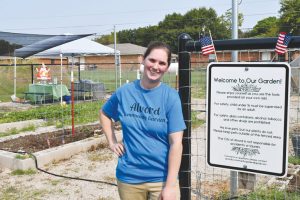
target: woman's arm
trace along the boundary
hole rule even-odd
[[[118,142],[115,135],[113,127],[113,123],[111,119],[107,116],[105,114],[101,109],[100,111],[100,122],[102,126],[102,130],[103,130],[109,145],[109,148],[115,153],[119,156],[122,156],[124,153],[124,148],[123,144],[119,143]]]
[[[182,148],[182,143],[183,131],[178,131],[180,132],[176,132],[169,135],[169,140],[170,148],[168,158],[168,173],[166,183],[161,195],[161,199],[165,200],[170,199],[176,199],[176,192],[175,192],[178,181],[177,178],[178,178],[178,174],[181,162],[182,152],[183,146]]]

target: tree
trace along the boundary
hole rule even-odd
[[[10,44],[8,41],[4,40],[0,40],[0,55],[13,55],[13,53],[15,49],[23,47],[21,46],[23,45],[14,44]]]
[[[191,36],[194,35],[198,35],[203,32],[203,28],[206,35],[209,29],[210,30],[213,38],[216,39],[220,39],[229,38],[230,36],[230,31],[225,25],[222,18],[217,16],[217,14],[215,10],[211,8],[208,9],[203,7],[202,8],[194,9],[191,10],[186,13],[183,18],[183,22],[181,22],[185,25],[184,27],[194,31],[192,32],[188,32]],[[195,38],[195,39],[199,37],[198,36]]]
[[[257,23],[253,28],[247,35],[250,37],[277,37],[279,31],[278,28],[279,19],[278,19],[275,17],[269,17],[267,18],[266,18],[257,22]]]
[[[225,26],[229,29],[231,29],[232,23],[232,9],[230,9],[226,11],[225,14],[221,15],[222,22],[223,22]],[[241,27],[243,23],[244,19],[244,17],[242,13],[238,13],[238,27]]]
[[[177,29],[182,28],[184,27],[183,23],[180,23],[183,21],[183,17],[182,15],[177,13],[172,13],[174,14],[170,14],[166,15],[163,21],[159,22],[158,26],[161,27],[163,27],[167,29]]]
[[[281,3],[281,8],[279,12],[280,14],[280,18],[279,23],[280,31],[284,31],[288,32],[293,31],[293,35],[299,35],[300,33],[300,1],[298,0],[281,0],[280,5]]]
[[[107,45],[110,44],[114,43],[114,33],[112,32],[111,34],[107,35],[103,35],[100,37],[95,39],[95,41],[101,44]]]
[[[117,38],[119,43],[131,43],[146,47],[150,41],[159,40],[168,43],[171,47],[173,52],[177,52],[178,47],[177,40],[178,36],[182,33],[187,33],[193,38],[197,40],[199,38],[199,34],[203,32],[203,28],[205,28],[206,35],[210,29],[213,39],[225,39],[230,38],[230,30],[227,26],[222,17],[218,17],[215,10],[211,8],[208,9],[203,7],[201,8],[196,8],[189,11],[183,15],[177,13],[173,13],[165,16],[164,20],[163,20],[156,26],[141,27],[141,28],[126,30],[119,31],[117,34]],[[95,40],[104,44],[105,44],[112,39],[110,34],[110,36],[103,36],[99,39]]]

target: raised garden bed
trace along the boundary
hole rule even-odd
[[[76,128],[74,136],[73,137],[71,129],[65,129],[52,132],[49,132],[36,135],[31,135],[23,136],[13,139],[1,142],[0,143],[0,149],[2,150],[15,152],[20,151],[24,151],[29,153],[33,153],[47,149],[78,141],[94,136],[95,129],[100,131],[100,124],[98,125],[87,125]],[[98,131],[98,134],[102,133]]]
[[[100,124],[92,125],[86,125],[79,127],[75,128],[75,135],[73,136],[70,129],[64,130],[60,130],[51,132],[43,133],[36,135],[31,135],[21,136],[17,138],[0,142],[0,168],[6,168],[14,170],[16,169],[20,169],[24,170],[36,167],[35,162],[32,156],[22,157],[23,154],[17,153],[15,152],[27,152],[34,155],[37,160],[39,168],[53,162],[69,158],[77,153],[87,151],[97,148],[99,145],[103,147],[106,143],[105,137],[100,130]],[[120,129],[117,124],[116,129]]]

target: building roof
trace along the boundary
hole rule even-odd
[[[24,46],[26,46],[34,43],[51,37],[55,36],[57,35],[49,35],[31,34],[17,33],[5,32],[1,32],[0,30],[0,40],[4,40],[12,44],[16,44]]]
[[[129,43],[124,43],[120,44],[117,44],[117,50],[119,50],[120,51],[120,55],[143,55],[147,48],[133,44]],[[114,44],[110,44],[106,46],[109,46],[107,47],[114,48]]]

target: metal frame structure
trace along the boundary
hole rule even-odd
[[[179,174],[179,180],[181,191],[181,200],[191,200],[191,72],[190,67],[191,69],[190,52],[201,52],[201,45],[199,41],[194,41],[187,33],[182,33],[178,38],[178,42],[179,46],[178,50],[179,66],[179,92],[182,104],[183,113],[187,128],[184,132],[183,143],[183,150],[182,161]],[[214,45],[216,50],[238,50],[261,49],[275,49],[277,38],[251,38],[247,39],[240,39],[218,40],[214,40]],[[289,48],[293,48],[300,47],[300,36],[293,36],[289,44]]]

